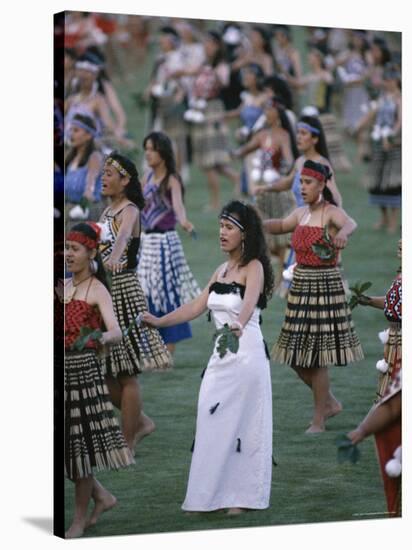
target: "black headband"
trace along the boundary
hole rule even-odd
[[[223,211],[220,217],[228,220],[238,227],[241,231],[245,231],[245,229],[243,225],[241,224],[239,220],[232,216],[229,212],[225,211]]]

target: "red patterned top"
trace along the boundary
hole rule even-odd
[[[402,279],[400,273],[393,282],[391,286],[386,295],[384,305],[384,312],[387,319],[392,322],[401,322],[402,318]]]
[[[72,299],[65,307],[65,349],[71,348],[71,346],[79,336],[81,327],[85,327],[96,329],[101,328],[101,316],[97,309],[83,300],[78,300]],[[90,341],[86,343],[85,348],[92,349],[96,349],[97,345],[97,341]]]
[[[322,260],[315,254],[311,248],[313,244],[322,242],[323,231],[323,227],[303,225],[297,225],[292,235],[291,242],[292,247],[295,251],[297,264],[316,267],[319,266],[337,266],[338,254],[334,259],[328,260]]]

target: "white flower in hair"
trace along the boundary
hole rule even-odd
[[[380,342],[384,345],[388,342],[389,338],[389,329],[385,329],[387,330],[381,331],[378,334],[378,335]]]
[[[388,370],[389,366],[385,359],[381,359],[376,363],[376,367],[378,371],[379,371],[382,373],[386,373]]]
[[[103,243],[110,241],[110,233],[109,228],[107,223],[103,222],[104,223],[96,223],[96,225],[100,227],[101,230],[99,238],[99,241]]]
[[[296,263],[292,264],[291,264],[288,268],[283,271],[282,276],[285,281],[290,282],[294,279],[293,278],[294,269],[296,265]]]
[[[263,181],[268,184],[272,183],[277,180],[280,176],[278,172],[273,168],[269,168],[264,170],[263,175]]]

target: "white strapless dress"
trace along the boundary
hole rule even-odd
[[[215,348],[204,373],[199,394],[195,440],[186,496],[181,509],[188,511],[210,511],[224,508],[237,507],[255,509],[269,508],[272,466],[272,402],[270,366],[259,324],[260,309],[256,307],[240,338],[239,349],[236,355],[228,351],[221,360]],[[213,290],[209,295],[208,302],[217,329],[236,320],[242,306],[242,300],[239,289],[229,284],[217,283],[219,293]]]

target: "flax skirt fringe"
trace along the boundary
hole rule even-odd
[[[350,309],[346,301],[342,280],[339,269],[335,267],[316,267],[296,266],[291,287],[289,291],[287,307],[285,317],[278,340],[272,351],[272,357],[275,361],[293,366],[306,367],[325,367],[331,365],[341,366],[363,359],[362,349],[352,321]]]
[[[157,329],[144,325],[137,326],[134,324],[132,330],[123,339],[122,343],[112,347],[104,361],[105,370],[108,375],[115,377],[121,374],[135,375],[144,370],[163,370],[171,367],[174,363]],[[114,310],[122,332],[130,326],[140,313],[148,310],[143,292],[134,270],[126,270],[118,274],[113,275],[111,291]]]
[[[65,356],[65,467],[67,478],[72,479],[84,478],[93,474],[93,470],[117,469],[134,463],[117,421],[95,350],[79,352],[68,352]]]

